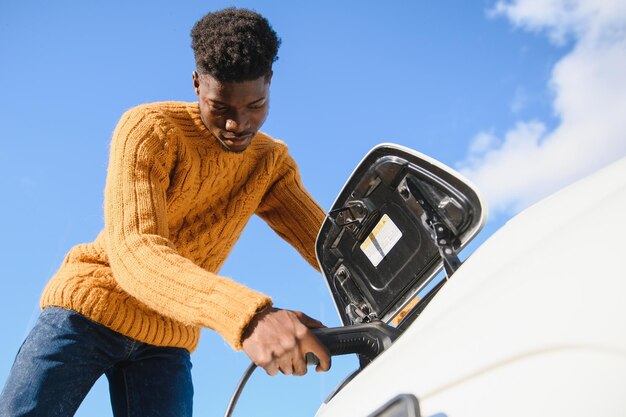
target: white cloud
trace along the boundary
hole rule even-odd
[[[574,43],[573,49],[556,64],[552,71],[550,85],[554,93],[553,108],[561,123],[550,132],[541,121],[520,121],[500,139],[491,132],[481,132],[474,138],[465,161],[459,164],[461,171],[474,181],[485,195],[492,211],[516,212],[557,189],[599,168],[626,155],[626,2],[622,0],[516,0],[512,2],[499,1],[490,13],[505,16],[516,26],[529,30],[546,32],[553,42],[561,43],[570,38]]]
[[[553,42],[560,44],[570,37],[576,40],[598,38],[615,31],[621,31],[623,37],[626,3],[622,0],[517,0],[509,1],[499,0],[489,14],[493,16],[503,15],[509,18],[514,25],[533,31],[546,31]]]

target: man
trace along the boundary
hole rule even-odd
[[[125,112],[113,134],[105,191],[104,212],[105,226],[94,242],[73,247],[41,297],[42,314],[20,349],[0,399],[0,416],[72,416],[96,380],[104,373],[108,378],[114,415],[190,416],[193,411],[189,353],[197,347],[201,326],[218,331],[235,349],[241,349],[269,374],[306,374],[305,354],[311,352],[321,360],[316,370],[325,371],[331,366],[327,351],[308,329],[323,325],[303,313],[273,308],[270,298],[217,273],[250,217],[257,213],[315,267],[314,240],[325,215],[302,186],[297,167],[284,144],[259,131],[268,113],[270,83],[280,41],[266,19],[251,10],[227,9],[204,16],[192,29],[192,43],[197,69],[193,74],[193,87],[198,97],[198,103],[164,102],[143,105]]]

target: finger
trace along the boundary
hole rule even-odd
[[[331,365],[331,359],[330,354],[327,348],[314,336],[313,336],[317,350],[312,351],[314,355],[319,359],[319,363],[315,368],[317,372],[328,371]]]
[[[319,363],[316,367],[316,371],[326,371],[330,368],[331,362],[330,355],[326,347],[315,337],[313,333],[309,331],[307,337],[303,341],[301,348],[303,352],[307,353],[311,353],[319,359]]]
[[[266,373],[270,376],[276,376],[279,371],[279,367],[276,361],[272,361],[262,366]]]
[[[331,358],[329,354],[325,359],[319,358],[320,363],[315,367],[316,372],[325,372],[329,370],[331,366]]]
[[[302,376],[306,375],[308,370],[306,366],[306,362],[302,361],[301,363],[304,365],[294,365],[294,371],[293,375],[296,376]]]
[[[278,370],[285,375],[292,375],[294,372],[294,366],[290,357],[283,357],[279,360],[278,365]]]
[[[301,355],[297,355],[299,356],[294,357],[293,364],[293,370],[294,375],[298,376],[302,376],[306,374],[307,372],[307,366],[305,356]]]

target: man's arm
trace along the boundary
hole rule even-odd
[[[285,374],[301,375],[306,373],[305,355],[310,352],[314,354],[320,361],[316,371],[327,371],[330,367],[330,357],[327,350],[308,329],[323,327],[322,323],[300,312],[285,310],[267,309],[255,316],[244,334],[243,349],[256,364],[262,366],[268,374],[273,375],[280,371]],[[274,181],[256,213],[279,235],[294,247],[314,268],[319,269],[315,253],[315,239],[325,217],[324,212],[305,189],[302,184],[297,166],[285,148],[281,157]]]
[[[286,149],[285,149],[279,164],[274,182],[264,197],[256,213],[260,217],[280,236],[298,251],[307,261],[310,265],[319,270],[315,252],[315,241],[319,230],[325,218],[325,213],[306,190],[302,183],[297,165]]]

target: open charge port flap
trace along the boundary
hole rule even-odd
[[[391,144],[383,144],[370,151],[355,170],[339,194],[320,230],[316,244],[316,253],[343,324],[348,325],[373,316],[384,322],[389,322],[406,305],[408,301],[435,279],[443,266],[450,276],[459,263],[456,254],[480,229],[484,220],[480,198],[472,187],[450,169],[414,151]],[[339,269],[345,270],[345,276],[338,276]]]

